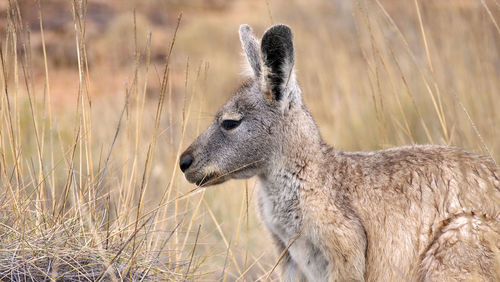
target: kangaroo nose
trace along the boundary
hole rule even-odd
[[[190,167],[194,160],[194,159],[190,154],[186,154],[182,156],[181,155],[180,162],[180,168],[182,172],[184,172]]]

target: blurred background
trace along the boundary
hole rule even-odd
[[[244,79],[238,28],[243,22],[251,25],[258,39],[271,24],[288,24],[294,32],[297,77],[305,100],[328,143],[341,150],[373,150],[407,144],[443,144],[463,147],[474,152],[500,159],[500,27],[500,4],[495,0],[355,0],[262,0],[256,1],[230,0],[86,0],[10,0],[0,2],[1,73],[0,124],[0,235],[0,280],[15,277],[76,277],[121,279],[258,280],[278,279],[278,257],[257,215],[254,179],[234,181],[218,186],[198,189],[186,181],[177,167],[179,154],[211,123],[215,114]]]

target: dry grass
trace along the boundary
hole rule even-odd
[[[235,181],[207,189],[194,187],[186,182],[177,167],[179,154],[211,121],[214,114],[242,80],[240,50],[237,30],[239,23],[249,23],[259,35],[272,23],[285,22],[294,29],[298,75],[305,99],[328,142],[338,148],[349,150],[369,150],[413,143],[435,143],[459,146],[500,159],[500,153],[500,101],[500,7],[496,1],[359,0],[350,5],[341,0],[287,1],[214,1],[211,5],[196,1],[129,1],[123,6],[121,1],[9,1],[0,3],[1,70],[0,78],[0,280],[40,280],[44,277],[56,280],[237,280],[278,279],[277,271],[272,271],[279,257],[273,250],[255,211],[255,180]]]

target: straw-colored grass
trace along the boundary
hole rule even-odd
[[[240,49],[237,30],[240,23],[250,23],[258,36],[272,23],[288,23],[294,31],[298,77],[306,103],[310,108],[327,142],[342,150],[368,150],[415,143],[449,144],[491,156],[498,161],[500,156],[500,101],[500,7],[494,0],[424,0],[402,1],[393,0],[233,1],[186,1],[8,1],[0,2],[0,280],[11,281],[48,279],[65,281],[114,280],[255,280],[278,279],[277,264],[279,260],[256,213],[255,180],[232,181],[216,187],[199,188],[187,183],[178,169],[179,154],[211,121],[216,111],[242,82]]]

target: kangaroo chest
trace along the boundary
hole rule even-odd
[[[283,242],[286,243],[294,238],[300,231],[302,224],[302,214],[300,210],[298,193],[285,188],[280,191],[279,187],[275,187],[271,184],[266,182],[261,182],[258,192],[259,204],[259,208],[262,219],[268,229]]]
[[[303,222],[302,211],[300,207],[300,200],[298,190],[286,185],[286,183],[282,186],[273,186],[273,184],[262,181],[259,186],[258,196],[259,200],[259,207],[262,219],[268,229],[274,236],[277,244],[282,246],[278,250],[280,254],[285,247],[293,262],[293,267],[301,270],[298,272],[305,276],[310,281],[328,281],[329,274],[327,270],[328,268],[328,262],[314,242],[307,237],[307,230],[302,230],[305,228]],[[290,272],[294,274],[284,274],[284,280],[297,280],[295,271]]]

